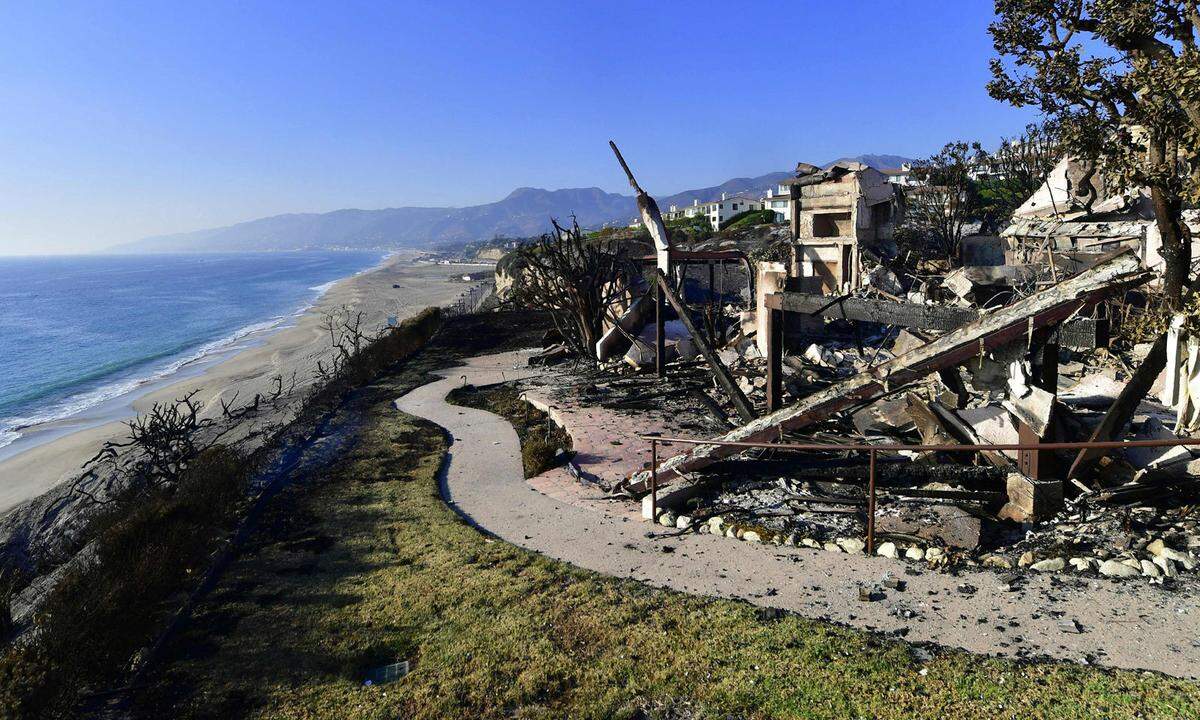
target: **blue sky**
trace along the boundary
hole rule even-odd
[[[646,189],[662,194],[869,151],[922,157],[953,138],[993,142],[1020,129],[1032,117],[986,96],[991,2],[975,0],[752,3],[662,2],[468,2],[7,3],[0,10],[0,254],[84,251],[143,236],[222,225],[277,213],[414,205],[466,205],[497,200],[517,186],[628,188],[605,143],[615,138]]]

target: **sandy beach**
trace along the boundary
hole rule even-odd
[[[448,266],[414,262],[411,252],[392,256],[373,269],[338,281],[310,308],[286,325],[245,338],[239,349],[195,367],[183,367],[178,374],[122,398],[116,410],[110,412],[101,425],[83,418],[47,426],[35,426],[21,431],[31,441],[46,440],[0,462],[0,515],[76,476],[82,464],[99,450],[104,442],[124,436],[124,421],[158,402],[168,402],[193,391],[207,415],[220,415],[222,398],[227,402],[236,396],[238,404],[249,401],[257,393],[269,393],[278,375],[290,379],[295,372],[297,393],[311,383],[318,359],[329,357],[329,338],[320,326],[327,313],[344,308],[363,313],[363,328],[371,332],[385,326],[390,315],[403,319],[428,306],[449,304],[471,285],[451,280],[465,273],[485,269],[489,266]],[[256,429],[290,419],[293,404],[278,412],[264,412],[241,424],[229,439],[244,438]]]

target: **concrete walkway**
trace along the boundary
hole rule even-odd
[[[736,598],[858,628],[890,633],[913,642],[930,642],[976,652],[1015,657],[1044,656],[1123,668],[1146,669],[1186,678],[1200,678],[1200,609],[1193,582],[1173,592],[1139,582],[1118,582],[1061,575],[1024,574],[1013,590],[995,572],[950,573],[921,569],[902,561],[797,548],[778,548],[694,533],[666,538],[663,528],[639,521],[634,503],[603,503],[598,496],[568,504],[536,490],[523,478],[518,437],[509,423],[489,412],[446,404],[445,394],[465,381],[479,386],[538,374],[524,365],[524,352],[472,358],[467,365],[442,371],[444,379],[418,388],[396,401],[399,410],[440,424],[454,438],[442,480],[443,495],[452,506],[479,527],[511,543],[584,568],[691,593]],[[858,586],[880,581],[887,574],[905,580],[904,590],[886,590],[882,600],[860,602]]]

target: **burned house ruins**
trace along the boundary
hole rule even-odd
[[[1187,433],[1200,416],[1192,379],[1200,375],[1190,319],[1177,317],[1169,334],[1147,329],[1159,271],[1154,233],[1136,194],[1114,199],[1093,184],[1094,198],[1079,192],[1080,170],[1065,160],[1000,237],[973,237],[964,242],[964,266],[936,273],[900,261],[893,236],[904,215],[903,190],[874,168],[843,162],[822,169],[802,162],[788,181],[790,227],[765,231],[747,242],[729,235],[699,244],[679,243],[625,166],[653,245],[643,257],[644,279],[631,283],[597,349],[601,373],[622,375],[622,388],[640,387],[646,398],[673,397],[672,383],[684,382],[724,431],[703,436],[645,435],[651,460],[606,486],[615,496],[639,499],[643,518],[682,530],[836,552],[867,552],[920,562],[1145,577],[1162,582],[1195,568],[1200,536],[1191,508],[1200,493],[1200,468]],[[696,371],[710,378],[707,389],[697,394]],[[1169,372],[1149,373],[1161,356]],[[643,405],[632,395],[621,407]]]

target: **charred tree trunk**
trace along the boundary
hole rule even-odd
[[[1175,184],[1174,158],[1167,155],[1167,147],[1164,140],[1156,139],[1150,143],[1150,158],[1153,167],[1157,170],[1155,174],[1164,178],[1150,183],[1151,198],[1156,216],[1156,222],[1161,241],[1160,254],[1163,259],[1163,288],[1164,300],[1170,310],[1176,311],[1181,309],[1184,292],[1188,285],[1188,276],[1191,260],[1190,230],[1182,220],[1183,199]]]

